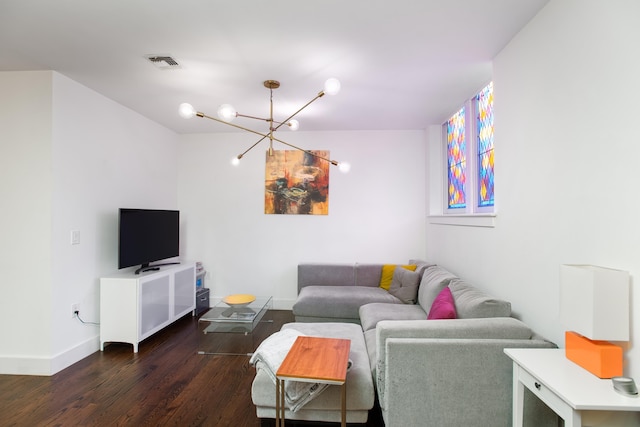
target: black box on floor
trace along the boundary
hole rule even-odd
[[[196,293],[196,304],[195,315],[199,315],[205,312],[210,309],[209,294],[210,290],[207,288],[200,288]]]

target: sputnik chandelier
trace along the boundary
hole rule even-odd
[[[179,114],[184,118],[188,119],[195,116],[205,118],[231,126],[261,136],[261,138],[242,153],[233,159],[234,164],[237,164],[243,157],[247,153],[265,139],[269,140],[268,154],[273,156],[273,142],[276,141],[290,147],[304,152],[338,167],[343,172],[347,172],[350,168],[349,164],[344,162],[339,162],[320,156],[313,152],[299,147],[274,137],[274,132],[286,125],[290,130],[294,131],[299,128],[299,123],[294,117],[313,102],[325,95],[334,95],[338,93],[340,89],[340,82],[334,78],[330,78],[325,82],[323,90],[318,93],[315,97],[282,122],[275,121],[273,117],[273,90],[280,87],[280,82],[273,80],[267,80],[262,83],[270,92],[270,112],[268,118],[257,117],[238,113],[233,106],[226,104],[220,105],[217,111],[218,118],[207,115],[194,109],[191,104],[185,103],[180,104],[179,109]],[[265,121],[269,124],[269,132],[265,133],[259,132],[230,122],[236,117],[240,117]]]

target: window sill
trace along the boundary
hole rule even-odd
[[[468,214],[466,215],[428,215],[428,221],[430,224],[449,225],[460,226],[483,227],[488,227],[492,228],[495,227],[496,214]]]

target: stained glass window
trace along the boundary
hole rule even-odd
[[[447,121],[447,147],[448,169],[448,207],[452,209],[466,208],[465,184],[466,180],[466,149],[465,126],[465,108],[463,107]]]
[[[494,132],[493,117],[493,83],[489,83],[475,98],[477,116],[476,118],[478,169],[478,207],[494,206]]]
[[[442,125],[444,134],[446,138],[446,157],[447,170],[446,193],[447,199],[446,212],[456,214],[477,214],[493,213],[494,207],[494,135],[493,82],[489,84],[473,97],[464,102],[464,106],[447,121]]]

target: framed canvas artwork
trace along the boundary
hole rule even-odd
[[[317,150],[309,150],[317,156],[298,150],[276,150],[272,155],[266,154],[265,185],[265,214],[294,214],[317,215],[328,215],[329,199],[329,171],[330,163],[315,156],[329,158],[329,151]]]

